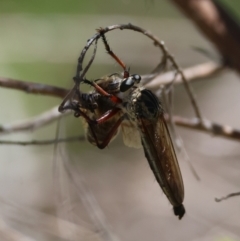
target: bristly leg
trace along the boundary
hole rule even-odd
[[[96,82],[90,81],[86,79],[82,80],[84,81],[84,83],[88,84],[95,88],[96,91],[102,95],[110,98],[113,103],[121,103],[122,101],[121,99],[114,95],[112,95],[108,93],[97,84]]]
[[[125,118],[125,115],[123,115],[116,121],[114,125],[106,135],[104,139],[100,144],[97,137],[97,136],[94,130],[94,125],[99,125],[97,124],[103,123],[108,120],[108,119],[112,117],[120,111],[120,109],[114,109],[112,110],[104,116],[100,118],[98,119],[100,120],[92,121],[88,122],[89,127],[91,131],[96,144],[99,149],[104,149],[109,143],[113,137],[114,135],[117,131],[122,122]]]
[[[101,28],[97,29],[97,30],[101,36],[103,42],[106,50],[109,55],[116,60],[117,63],[123,68],[124,72],[124,78],[128,78],[129,76],[129,72],[126,68],[126,66],[124,62],[112,51],[107,41],[106,37],[104,33],[104,30]]]

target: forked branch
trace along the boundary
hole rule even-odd
[[[230,127],[217,124],[207,120],[201,116],[198,106],[188,82],[192,81],[196,79],[208,77],[213,75],[222,71],[223,67],[211,62],[189,68],[185,70],[181,70],[176,61],[166,48],[163,42],[149,32],[139,27],[129,24],[124,24],[120,25],[113,25],[102,29],[86,42],[87,43],[80,55],[78,62],[75,80],[79,80],[80,82],[75,82],[75,86],[81,83],[81,82],[85,77],[85,75],[92,64],[95,57],[97,46],[97,41],[101,36],[101,35],[113,30],[118,29],[122,30],[125,29],[136,31],[142,33],[153,41],[155,46],[159,47],[163,55],[160,63],[153,73],[149,74],[143,76],[143,83],[145,83],[147,87],[157,91],[161,85],[172,83],[174,77],[176,77],[174,84],[184,82],[185,86],[187,90],[196,113],[196,118],[192,119],[188,119],[183,117],[173,117],[174,122],[178,125],[187,128],[199,130],[226,138],[237,140],[240,140],[240,131]],[[67,94],[68,90],[58,87],[21,81],[12,79],[0,78],[0,86],[18,90],[27,91],[28,93],[48,95],[61,98]],[[38,128],[51,122],[58,119],[61,114],[57,112],[56,108],[55,108],[32,119],[17,123],[8,125],[2,125],[0,129],[0,134],[5,134],[13,132],[34,129]],[[84,69],[83,68],[83,61],[87,51],[94,42],[95,44],[94,52],[92,57]],[[48,139],[48,141],[34,141],[26,143],[17,142],[13,143],[6,141],[5,144],[15,144],[24,145],[42,143],[41,145],[57,143]],[[164,74],[162,73],[166,68],[166,62],[168,59],[174,68],[175,69]],[[75,138],[78,140],[79,136]]]

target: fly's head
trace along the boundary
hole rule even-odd
[[[143,87],[136,86],[140,83],[141,77],[140,75],[134,74],[122,80],[120,87],[120,93],[124,93],[125,97],[121,98],[123,99],[123,105],[127,112],[129,116],[133,119],[137,118],[152,119],[157,119],[158,115],[162,113],[163,111],[161,110],[160,103],[158,99],[151,91],[146,89]]]
[[[123,79],[120,86],[120,92],[125,92],[129,90],[137,84],[139,84],[141,80],[141,76],[137,74],[134,74],[128,77]]]

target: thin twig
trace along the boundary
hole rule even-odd
[[[4,140],[0,140],[0,145],[16,145],[25,146],[36,145],[41,146],[57,144],[57,143],[70,142],[84,141],[85,139],[86,138],[82,135],[83,136],[74,136],[66,138],[53,139],[47,140],[40,140],[22,141],[14,141]]]
[[[0,77],[0,86],[6,88],[18,90],[33,94],[38,94],[62,98],[66,96],[69,90],[53,86],[52,86],[19,80],[8,78]],[[203,79],[211,77],[216,74],[221,73],[225,68],[213,62],[208,62],[201,64],[197,65],[184,69],[183,70],[185,76],[188,82],[193,81],[199,79]],[[172,82],[173,76],[174,78],[175,71],[167,71],[169,72],[158,74],[148,74],[142,76],[142,84],[151,89],[159,88],[160,85],[166,85]],[[178,84],[182,83],[182,79],[178,76],[173,84]]]
[[[233,140],[238,141],[240,141],[240,130],[229,126],[216,123],[206,119],[203,120],[203,125],[200,125],[200,120],[197,118],[187,118],[179,116],[174,116],[172,117],[174,124],[189,129],[197,130],[199,131],[203,131],[209,134],[216,136]],[[10,141],[4,140],[0,141],[0,144],[17,145],[49,145],[54,144],[60,142],[65,142],[69,141],[71,142],[78,141],[82,141],[84,137],[80,136],[74,136],[76,137],[71,137],[63,139],[56,140],[56,139],[51,140],[35,141]],[[169,121],[169,118],[167,114],[165,114],[166,121]],[[27,128],[22,129],[27,131]],[[53,120],[51,121],[57,120],[57,118]],[[19,131],[21,130],[20,128]]]
[[[178,116],[173,116],[173,120],[176,125],[190,129],[192,129],[206,132],[215,136],[221,137],[238,141],[240,141],[240,131],[239,129],[235,129],[227,125],[223,125],[213,122],[210,121],[206,119],[203,120],[203,125],[200,125],[200,121],[198,118],[194,118],[190,119]],[[168,117],[166,114],[165,117],[168,121]]]
[[[228,199],[232,197],[240,196],[240,192],[235,192],[237,193],[231,193],[226,196],[219,198],[215,198],[216,203],[217,202],[220,202],[224,200]]]
[[[93,37],[87,40],[87,43],[81,52],[79,57],[78,60],[77,68],[75,77],[72,79],[80,79],[80,78],[80,74],[83,68],[82,67],[83,62],[85,55],[89,48],[92,44],[93,42],[99,38],[100,38],[100,34],[98,33],[96,33]],[[89,68],[92,62],[90,60],[90,65],[87,67]],[[84,75],[81,76],[83,79],[84,77]],[[83,72],[85,72],[84,70]]]
[[[23,81],[10,78],[8,78],[0,77],[0,87],[8,88],[12,89],[21,90],[27,93],[36,94],[46,95],[51,96],[63,98],[68,92],[66,89],[58,87],[45,84],[41,84],[32,82]]]
[[[97,43],[98,39],[95,40],[95,45],[93,54],[89,62],[81,74],[80,79],[83,79],[88,70],[93,62],[94,59],[96,54],[97,48]]]
[[[59,118],[62,114],[58,112],[58,107],[51,108],[52,109],[32,118],[23,121],[19,121],[15,123],[5,124],[0,125],[0,135],[7,134],[20,131],[30,130],[34,130],[52,122]],[[68,93],[69,90],[63,89],[59,92],[57,87],[51,86],[52,92],[48,91],[50,86],[42,84],[40,89],[39,84],[35,85],[36,84],[32,85],[32,82],[26,82],[14,79],[0,78],[0,86],[18,90],[26,91],[27,88],[29,93],[36,93],[49,95],[57,97],[62,97],[62,95]],[[199,65],[198,65],[185,69],[184,72],[188,78],[188,81],[193,81],[197,79],[210,77],[211,76],[222,71],[223,68],[211,62]],[[159,88],[160,85],[165,85],[171,83],[174,75],[174,71],[170,71],[164,74],[156,76],[154,80],[149,83],[145,87],[153,89]],[[175,84],[181,83],[181,78],[177,77],[174,83]],[[145,75],[145,80],[149,80],[149,75]],[[65,114],[69,114],[69,112],[65,112]],[[21,88],[18,87],[21,86]]]
[[[49,124],[54,121],[58,119],[62,114],[58,112],[58,107],[54,107],[54,108],[42,113],[39,115],[29,119],[9,124],[4,124],[0,125],[0,135],[13,133],[21,131],[34,130],[43,126]],[[66,112],[65,115],[69,114],[71,112]]]
[[[183,72],[188,82],[197,80],[202,79],[207,79],[216,75],[222,73],[222,71],[226,69],[222,66],[213,62],[208,62],[201,64],[197,65],[187,68],[183,69]],[[160,85],[165,85],[169,84],[173,80],[175,73],[175,71],[171,71],[161,74],[159,74],[153,78],[152,75],[143,75],[142,78],[142,83],[148,88],[155,89],[159,88]],[[182,82],[182,78],[178,75],[174,81],[173,85],[177,84],[181,84]]]
[[[190,99],[192,105],[194,109],[196,116],[200,121],[199,124],[202,125],[203,125],[203,118],[196,100],[196,98],[194,94],[193,90],[191,86],[188,82],[184,74],[182,69],[180,68],[176,62],[175,58],[171,55],[168,55],[168,57],[171,61],[174,67],[178,72],[180,75],[182,79],[186,90]]]

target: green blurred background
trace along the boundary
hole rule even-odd
[[[237,143],[212,137],[201,133],[181,129],[177,129],[182,137],[191,161],[201,178],[201,182],[196,181],[183,154],[179,152],[179,159],[183,174],[186,192],[185,204],[187,211],[186,217],[180,222],[174,216],[168,202],[156,183],[144,157],[143,151],[124,147],[120,136],[105,149],[101,151],[86,142],[63,146],[55,153],[52,146],[38,147],[1,146],[0,151],[0,203],[3,199],[28,208],[52,214],[58,213],[62,218],[86,227],[94,227],[72,184],[62,170],[57,178],[53,174],[61,165],[61,159],[67,159],[76,170],[75,175],[84,177],[104,212],[115,234],[122,240],[172,240],[239,240],[240,233],[239,220],[239,199],[219,204],[214,203],[214,198],[239,189],[239,147]],[[81,0],[59,1],[32,1],[28,0],[14,1],[0,0],[0,76],[71,88],[78,56],[86,42],[95,32],[96,28],[119,23],[132,23],[151,31],[163,41],[183,68],[210,60],[192,49],[195,46],[204,48],[214,56],[218,55],[209,42],[203,38],[191,23],[167,0],[150,1],[122,0],[85,1]],[[229,72],[206,81],[200,81],[193,84],[201,108],[205,116],[211,120],[239,127],[238,105],[239,101],[239,78],[233,73]],[[112,48],[135,73],[144,74],[153,69],[160,59],[159,52],[148,39],[139,34],[126,30],[109,32],[107,38]],[[0,89],[1,112],[0,123],[9,124],[32,117],[61,103],[60,99],[33,95],[7,89]],[[26,213],[2,204],[0,211],[4,223],[37,240],[60,240],[58,236],[46,231],[38,222],[38,218],[33,216],[29,219]],[[106,74],[122,71],[106,53],[100,42],[97,57],[87,76],[93,80]],[[56,132],[56,123],[33,132],[21,133],[0,137],[13,140],[54,139]],[[174,113],[184,116],[193,117],[191,106],[182,86],[176,86],[175,91]],[[71,116],[61,121],[60,132],[61,137],[84,133],[81,122]],[[238,16],[240,2],[224,0],[232,11]],[[74,238],[69,233],[69,240],[94,240],[92,236]],[[54,198],[62,187],[62,200]],[[57,166],[52,163],[53,155],[57,156]]]

